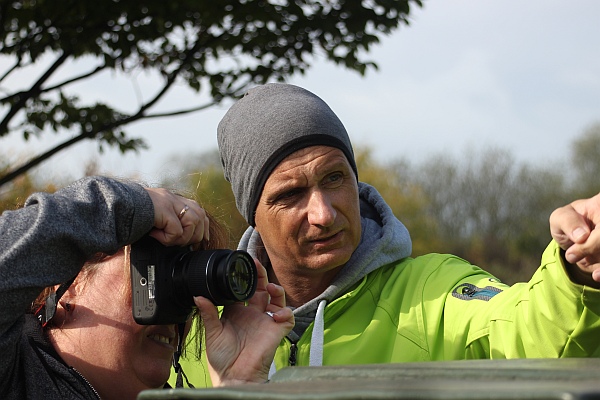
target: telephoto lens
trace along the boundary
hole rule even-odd
[[[253,294],[256,288],[256,269],[253,259],[244,251],[222,250],[209,250],[189,252],[183,255],[178,263],[182,267],[173,269],[173,281],[174,287],[180,289],[176,291],[183,302],[191,296],[202,296],[208,298],[216,305],[224,305],[248,300]]]

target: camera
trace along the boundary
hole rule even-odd
[[[133,318],[138,324],[147,325],[174,324],[185,323],[195,309],[193,296],[202,296],[209,299],[216,305],[224,305],[248,300],[254,294],[257,284],[257,271],[254,261],[250,255],[243,251],[235,251],[226,249],[206,250],[192,250],[188,248],[164,246],[149,235],[131,245],[130,263]]]

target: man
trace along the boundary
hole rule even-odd
[[[218,127],[218,142],[226,178],[231,182],[238,209],[250,225],[238,247],[247,250],[267,268],[270,280],[285,287],[287,305],[293,307],[296,325],[277,350],[272,371],[291,365],[323,365],[487,358],[554,357],[599,356],[600,350],[597,338],[600,333],[600,291],[580,283],[598,287],[600,273],[597,265],[600,248],[592,247],[598,240],[581,216],[600,209],[596,199],[577,202],[556,211],[551,220],[554,240],[543,254],[541,266],[529,282],[509,287],[479,268],[455,256],[434,254],[411,258],[410,234],[374,188],[359,181],[351,143],[344,127],[332,110],[317,96],[301,88],[286,84],[269,84],[252,89],[228,111]],[[561,246],[566,250],[567,259],[580,265],[566,264]],[[581,232],[577,239],[569,232]]]

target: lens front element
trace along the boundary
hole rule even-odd
[[[239,301],[245,301],[251,296],[247,296],[252,289],[255,272],[254,264],[249,265],[249,260],[245,257],[241,257],[237,254],[232,254],[232,259],[229,264],[230,270],[227,277],[228,279],[228,285],[235,297],[239,299]]]

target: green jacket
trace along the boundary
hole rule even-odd
[[[544,253],[541,266],[528,283],[517,284],[511,287],[501,283],[486,272],[457,257],[437,254],[405,259],[397,264],[378,269],[365,277],[354,289],[327,305],[324,315],[324,332],[323,365],[474,359],[573,357],[600,356],[600,319],[600,291],[571,283],[565,272],[557,246],[553,241]],[[308,365],[310,343],[313,327],[309,326],[297,344],[296,365]],[[278,349],[275,359],[278,369],[289,365],[291,343],[286,339]]]
[[[327,305],[324,311],[323,350],[323,365],[474,359],[583,357],[600,356],[600,291],[572,283],[567,276],[558,245],[553,241],[543,254],[541,266],[529,282],[508,286],[499,282],[488,273],[457,257],[439,254],[404,259],[371,272],[359,281],[354,288]],[[295,365],[309,365],[309,356],[314,324],[310,324],[296,345]],[[208,374],[199,369],[197,364],[183,361],[184,370],[194,385],[203,386],[209,381]],[[277,369],[289,366],[293,346],[286,337],[278,348],[275,358]]]

